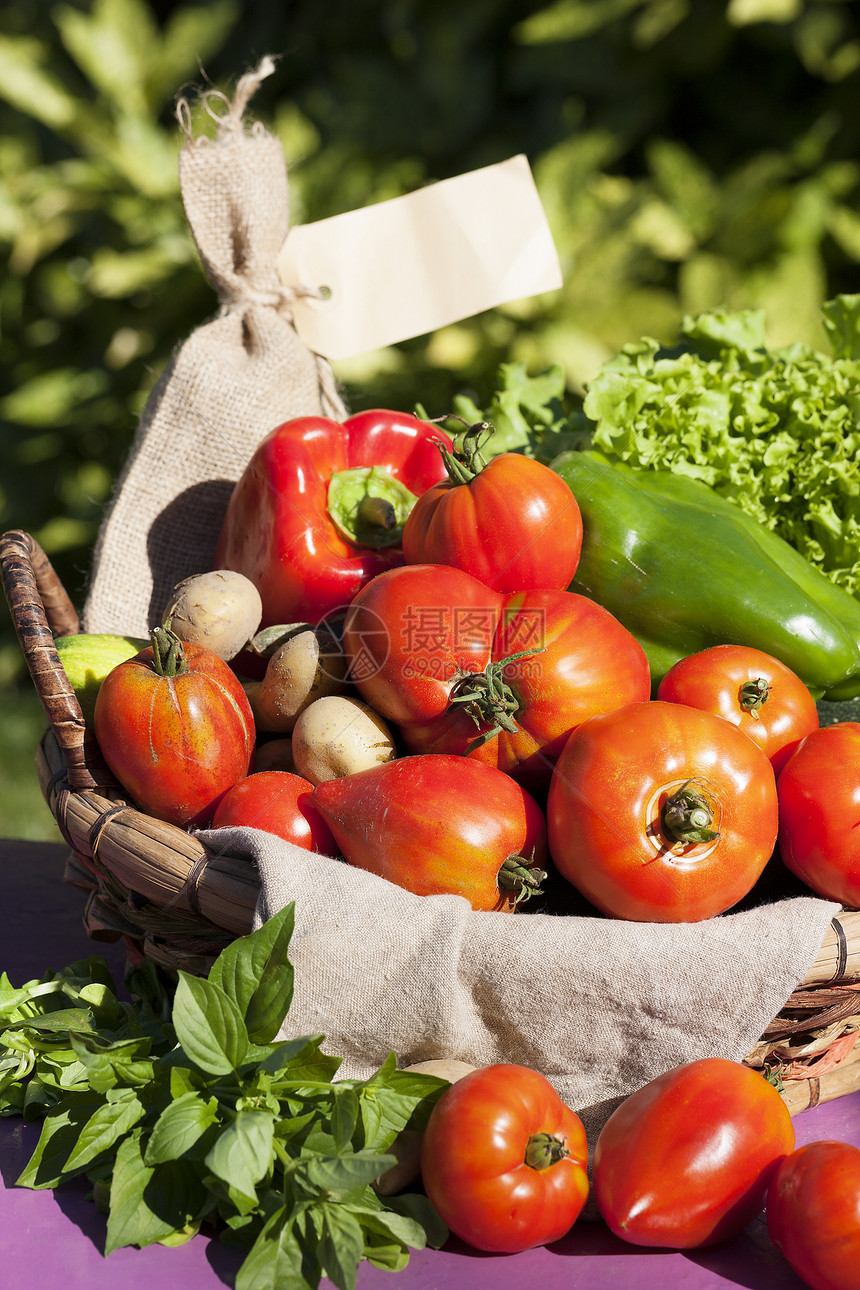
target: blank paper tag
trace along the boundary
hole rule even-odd
[[[428,333],[507,302],[557,289],[562,286],[562,275],[548,223],[526,157],[518,157],[428,186],[410,194],[290,230],[277,261],[283,284],[328,289],[328,299],[298,297],[293,310],[296,329],[309,348],[332,360],[343,359]]]

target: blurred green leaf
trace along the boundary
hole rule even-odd
[[[54,9],[54,17],[64,45],[93,86],[111,104],[128,114],[143,115],[148,106],[144,87],[144,70],[159,44],[157,24],[144,0],[94,0],[88,13],[64,4]]]
[[[68,125],[74,118],[76,107],[74,97],[66,92],[58,79],[43,66],[51,53],[45,45],[34,39],[0,35],[0,95],[11,104],[49,127],[60,129]]]
[[[640,6],[643,0],[609,0],[596,4],[589,0],[557,0],[523,21],[517,30],[517,37],[525,43],[537,44],[573,40],[589,35]]]
[[[238,0],[215,0],[211,3],[176,7],[170,14],[161,35],[158,59],[148,59],[146,79],[150,104],[157,109],[173,98],[187,78],[199,75],[199,68],[205,65],[210,56],[222,49],[225,41],[241,15],[242,10]]]

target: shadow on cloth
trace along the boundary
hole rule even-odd
[[[214,569],[215,552],[228,501],[234,487],[233,480],[217,479],[195,484],[186,489],[165,507],[153,522],[147,538],[147,555],[153,578],[148,617],[150,624],[160,623],[171,593],[180,580]],[[200,552],[208,552],[208,558],[202,568],[200,564]]]

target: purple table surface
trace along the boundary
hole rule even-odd
[[[483,1255],[452,1238],[444,1249],[413,1252],[409,1266],[395,1277],[363,1264],[358,1273],[358,1290],[503,1290],[540,1285],[545,1290],[582,1286],[592,1290],[664,1290],[710,1290],[733,1285],[752,1290],[802,1290],[803,1285],[769,1240],[763,1213],[732,1241],[710,1249],[688,1252],[643,1249],[617,1241],[602,1223],[577,1223],[567,1237],[553,1245],[514,1256]],[[75,1181],[54,1192],[26,1190],[13,1185],[35,1145],[40,1128],[16,1118],[0,1119],[0,1263],[3,1286],[25,1286],[40,1290],[151,1290],[154,1285],[182,1286],[182,1290],[212,1290],[233,1285],[240,1257],[216,1241],[200,1235],[180,1248],[121,1249],[104,1259],[105,1220],[86,1197],[88,1184]],[[5,896],[0,909],[0,966],[16,985],[92,953],[102,953],[121,982],[125,955],[121,946],[95,944],[86,937],[80,919],[82,896],[62,882],[63,845],[0,841]],[[860,1144],[860,1092],[803,1112],[795,1121],[798,1145],[825,1137]]]

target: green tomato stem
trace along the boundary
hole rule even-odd
[[[515,718],[521,707],[521,700],[512,687],[504,678],[503,671],[508,664],[544,651],[542,650],[525,650],[488,665],[482,672],[467,672],[461,675],[449,691],[449,707],[462,707],[478,727],[489,722],[490,729],[484,731],[469,744],[466,751],[471,752],[503,731],[514,733],[518,728]]]
[[[759,720],[759,710],[768,699],[770,687],[765,678],[760,677],[743,683],[739,690],[739,704],[743,710],[749,712],[752,717]]]
[[[170,678],[183,674],[189,670],[185,657],[182,640],[170,629],[170,619],[161,626],[155,628],[149,633],[153,651],[153,666],[159,676]]]
[[[530,1137],[527,1144],[524,1159],[525,1164],[536,1171],[542,1171],[559,1162],[570,1154],[565,1140],[546,1132],[539,1132]]]
[[[453,415],[441,419],[445,420],[454,419],[462,421],[466,427],[465,431],[456,437],[451,448],[441,443],[437,444],[450,480],[455,485],[468,484],[489,464],[481,452],[481,447],[494,432],[494,426],[485,420],[471,425]]]
[[[689,844],[713,841],[721,835],[712,829],[714,814],[713,804],[694,786],[692,781],[688,781],[667,798],[662,810],[660,821],[663,832],[675,842]]]
[[[497,875],[497,881],[500,891],[504,893],[515,893],[514,906],[524,903],[533,896],[544,894],[540,884],[547,879],[547,872],[533,866],[533,861],[519,855],[511,855],[506,858]]]

